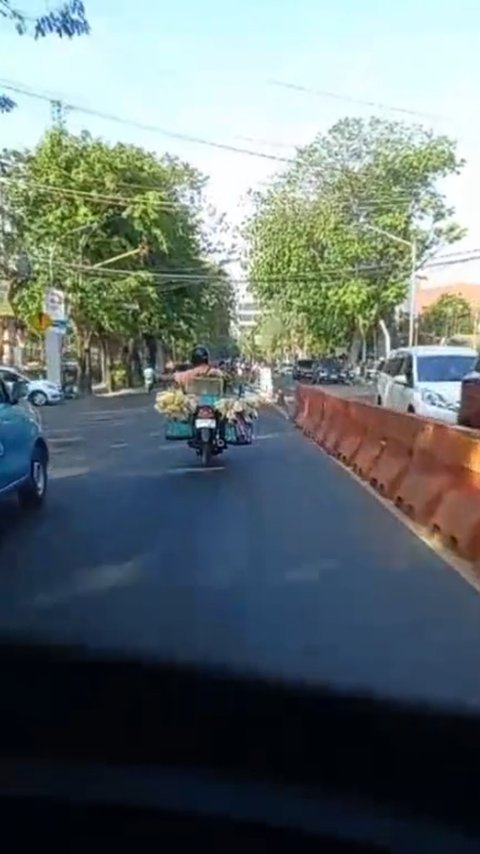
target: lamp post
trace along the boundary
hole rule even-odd
[[[409,317],[408,338],[408,345],[413,347],[415,336],[416,295],[417,297],[416,286],[417,246],[415,241],[409,241],[381,228],[363,222],[361,227],[367,229],[386,237],[395,242],[409,247],[411,262],[409,287],[408,310]]]

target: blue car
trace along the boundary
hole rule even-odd
[[[9,389],[0,379],[0,497],[13,493],[17,493],[21,504],[27,507],[33,507],[41,505],[45,498],[47,490],[49,453],[47,444],[42,434],[38,420],[21,402],[28,392],[24,383],[13,383]]]

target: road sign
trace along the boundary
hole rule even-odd
[[[45,293],[44,302],[44,312],[50,317],[53,322],[61,321],[62,322],[66,320],[65,305],[65,296],[63,291],[53,288],[48,288]]]
[[[40,312],[34,319],[32,324],[35,329],[40,332],[44,332],[48,330],[52,325],[52,318],[48,314],[44,312]]]

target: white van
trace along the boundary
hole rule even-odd
[[[378,405],[405,412],[415,413],[456,425],[461,393],[461,382],[464,376],[471,371],[478,357],[476,350],[460,346],[440,346],[420,346],[393,351],[381,366],[377,376],[376,400]]]

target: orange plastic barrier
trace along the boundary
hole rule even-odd
[[[339,398],[315,387],[297,386],[297,425],[329,453],[335,456],[428,531],[442,539],[443,543],[465,558],[480,565],[480,434],[413,415],[388,410],[356,400]]]

